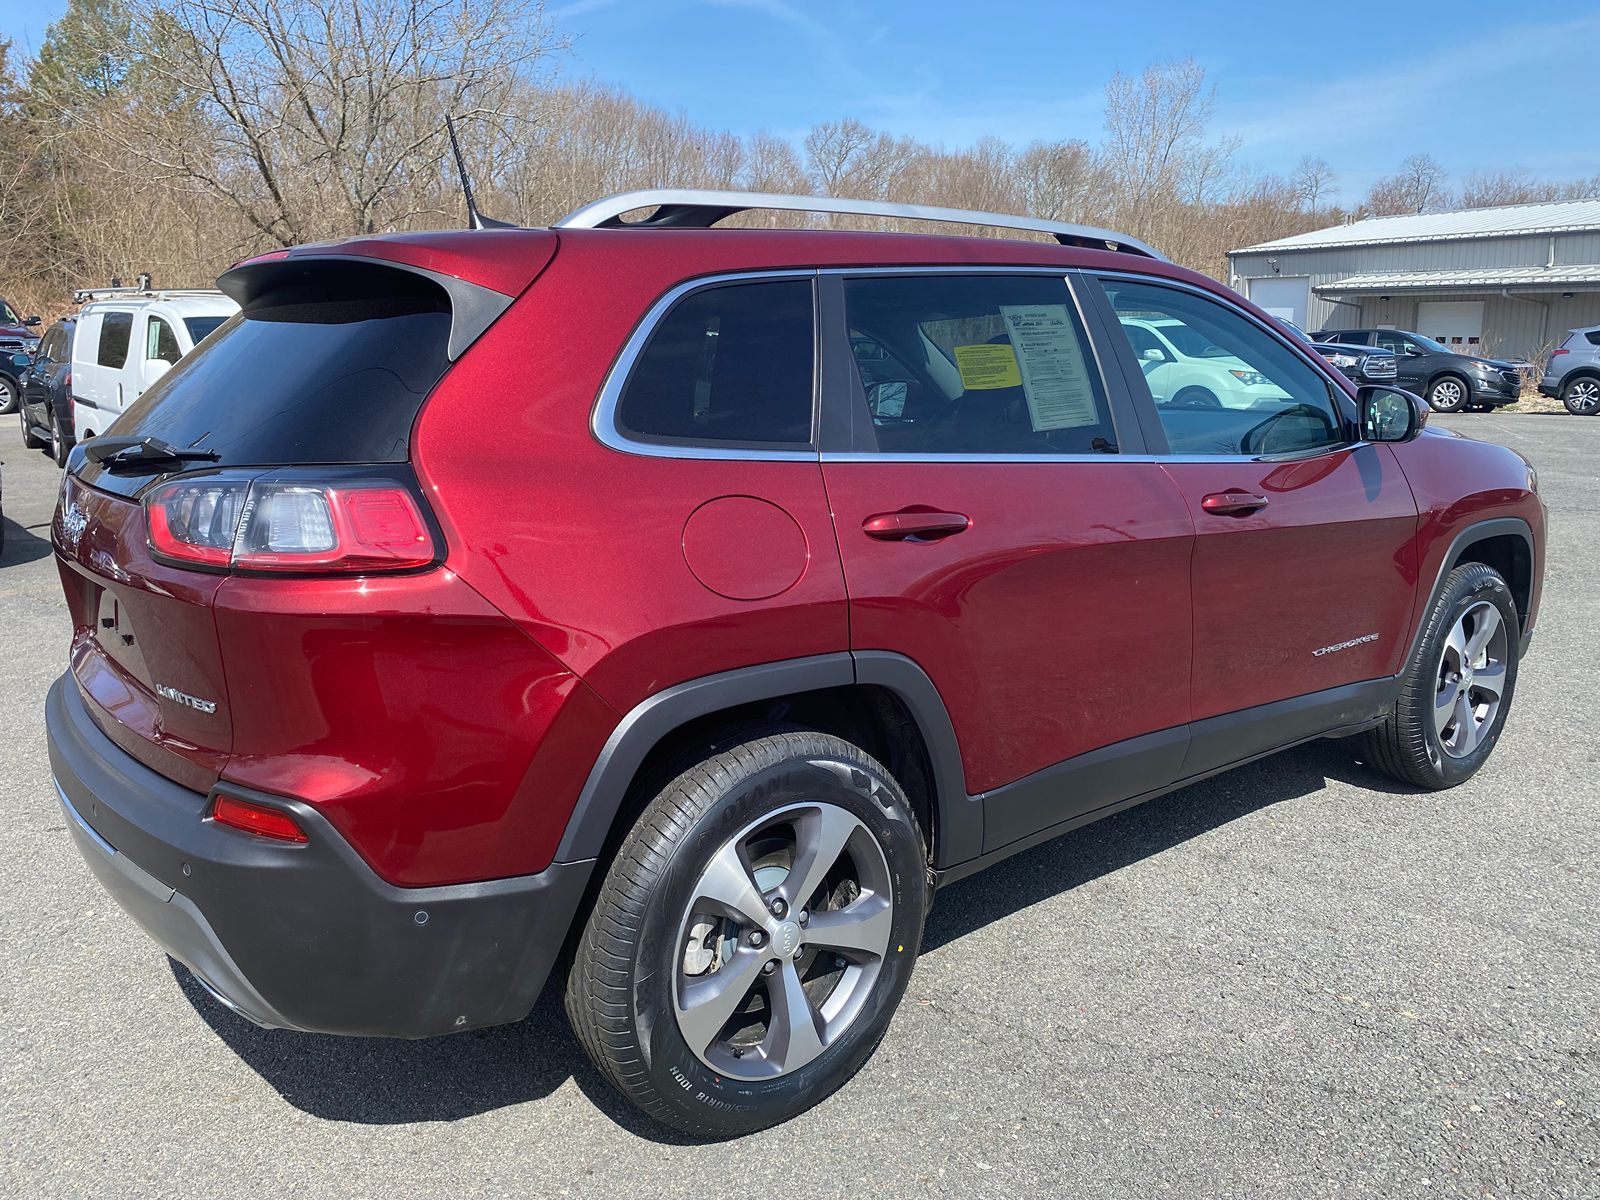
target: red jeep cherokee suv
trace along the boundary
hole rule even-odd
[[[550,229],[377,236],[263,255],[221,276],[243,310],[96,439],[74,450],[51,534],[74,624],[69,669],[46,701],[53,778],[82,856],[118,902],[225,1005],[266,1027],[415,1038],[522,1019],[559,961],[572,1026],[601,1071],[653,1117],[705,1137],[755,1130],[812,1106],[862,1066],[904,993],[934,889],[1093,819],[1306,739],[1359,734],[1367,762],[1419,788],[1445,788],[1474,774],[1500,737],[1540,598],[1545,518],[1531,467],[1507,448],[1428,431],[1415,396],[1351,384],[1249,303],[1125,236],[1017,217],[795,197],[652,191],[590,204]],[[727,214],[754,207],[875,213],[1034,230],[1056,241],[710,227]]]

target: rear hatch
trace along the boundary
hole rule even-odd
[[[184,786],[207,791],[225,767],[234,741],[227,680],[215,616],[216,596],[231,574],[361,572],[384,555],[341,559],[276,553],[311,492],[320,506],[311,515],[340,534],[354,525],[379,544],[399,520],[433,524],[407,464],[411,428],[427,396],[460,354],[510,303],[511,295],[423,267],[362,257],[358,242],[350,254],[298,253],[243,264],[220,281],[243,308],[134,403],[105,435],[76,447],[64,481],[51,535],[73,622],[71,670],[95,720],[116,743],[142,762]],[[524,283],[538,273],[554,250],[552,234],[526,234]],[[258,530],[252,554],[241,553],[247,525]],[[506,286],[503,254],[493,264],[495,283]]]

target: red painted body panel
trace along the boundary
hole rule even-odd
[[[852,648],[897,651],[921,664],[944,698],[961,747],[969,793],[985,791],[1098,746],[1188,722],[1192,633],[1189,619],[1192,524],[1178,491],[1155,464],[1117,461],[1109,455],[1104,461],[1048,463],[830,463],[824,467],[852,599]],[[867,517],[919,504],[968,516],[972,525],[962,533],[929,542],[875,540],[860,529]]]
[[[597,696],[447,569],[419,575],[346,579],[229,578],[215,597],[216,628],[225,661],[234,723],[233,751],[221,780],[310,801],[352,842],[380,875],[397,884],[425,885],[532,873],[548,865],[562,834],[568,810],[617,718]]]
[[[143,511],[139,504],[98,491],[67,477],[52,527],[52,541],[73,624],[72,670],[97,722],[120,747],[151,768],[188,787],[204,791],[214,782],[231,749],[231,723],[222,660],[209,607],[223,577],[167,566],[151,559],[146,541]],[[157,695],[157,683],[218,705],[209,715]],[[76,539],[63,518],[69,511],[83,514]]]
[[[1388,447],[1371,445],[1294,462],[1168,462],[1160,468],[1177,484],[1194,515],[1197,533],[1194,558],[1194,719],[1200,719],[1397,672],[1405,654],[1417,579],[1414,544],[1418,516],[1410,490]],[[1243,517],[1204,512],[1200,503],[1206,495],[1233,491],[1267,497],[1267,507]],[[1374,640],[1318,655],[1316,651],[1374,634]]]
[[[1394,447],[1394,454],[1415,496],[1419,511],[1418,546],[1418,604],[1425,602],[1456,536],[1470,524],[1499,517],[1521,518],[1532,532],[1534,545],[1533,582],[1527,630],[1531,631],[1536,621],[1542,589],[1547,517],[1543,502],[1532,487],[1532,472],[1526,460],[1510,449],[1446,431],[1428,430],[1414,441]]]
[[[983,792],[1099,746],[1195,719],[1398,669],[1415,616],[1452,536],[1470,520],[1509,514],[1528,520],[1542,551],[1543,512],[1519,458],[1500,448],[1434,437],[1291,464],[1065,463],[943,464],[671,459],[621,453],[601,445],[588,425],[596,397],[623,344],[656,297],[688,278],[731,271],[866,265],[1035,265],[1147,271],[1238,300],[1213,281],[1176,267],[1114,253],[989,239],[749,230],[600,230],[398,234],[281,252],[382,257],[521,296],[443,377],[412,430],[412,462],[446,538],[447,566],[421,574],[341,580],[224,578],[151,562],[138,505],[67,484],[89,519],[78,543],[56,521],[55,540],[74,625],[73,669],[101,725],[131,754],[180,783],[204,791],[217,779],[313,802],[386,880],[421,885],[534,873],[549,864],[586,777],[623,712],[670,685],[733,668],[854,648],[895,650],[916,660],[939,686],[960,740],[968,791]],[[866,517],[920,504],[970,517],[966,531],[931,542],[873,540],[860,529]],[[1200,512],[1203,495],[1235,488],[1270,495],[1266,512],[1237,520]],[[218,703],[212,718],[154,694],[157,682]],[[1367,633],[1379,639],[1329,656],[1310,651]]]

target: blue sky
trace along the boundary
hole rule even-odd
[[[1480,169],[1524,169],[1536,176],[1600,175],[1600,137],[1594,133],[1593,84],[1600,41],[1600,12],[1591,3],[1419,2],[1248,5],[1147,0],[1137,4],[928,0],[852,4],[830,0],[563,0],[549,12],[576,40],[561,72],[622,85],[641,97],[704,123],[744,132],[764,129],[796,139],[814,122],[853,115],[881,128],[954,147],[993,133],[1010,141],[1099,135],[1104,84],[1116,69],[1135,73],[1150,61],[1194,56],[1219,90],[1214,132],[1238,135],[1242,164],[1285,173],[1306,152],[1325,156],[1340,174],[1340,200],[1353,201],[1410,152],[1430,152],[1457,175]],[[64,6],[60,0],[0,0],[0,32],[27,53]]]

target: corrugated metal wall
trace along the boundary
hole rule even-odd
[[[1342,304],[1316,293],[1318,287],[1352,275],[1380,272],[1465,270],[1519,266],[1543,267],[1551,259],[1551,236],[1545,235],[1455,241],[1261,252],[1231,255],[1232,286],[1247,295],[1249,278],[1309,277],[1311,291],[1306,321],[1310,333],[1328,327],[1390,325],[1408,330],[1415,327],[1418,300],[1484,300],[1484,354],[1534,358],[1573,327],[1600,324],[1600,292],[1575,292],[1571,300],[1561,300],[1559,291],[1538,293],[1516,291],[1505,297],[1496,289],[1476,291],[1453,289],[1423,293],[1397,292],[1386,301],[1374,295],[1353,296]],[[1556,265],[1600,264],[1600,232],[1554,235]],[[1277,273],[1266,264],[1269,257],[1278,259]]]

